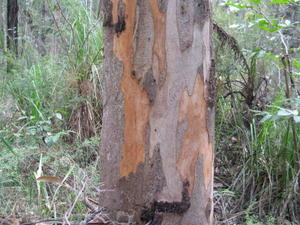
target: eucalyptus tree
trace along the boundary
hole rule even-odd
[[[105,59],[104,64],[103,123],[101,139],[101,176],[103,185],[101,195],[101,204],[107,207],[109,215],[114,224],[122,223],[129,224],[173,224],[188,225],[212,224],[212,211],[214,120],[214,98],[215,94],[212,56],[211,49],[211,32],[212,28],[210,4],[208,0],[106,0],[102,2],[105,34],[104,43]]]

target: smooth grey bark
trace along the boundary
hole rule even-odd
[[[213,152],[214,132],[214,100],[215,96],[211,44],[211,31],[210,4],[208,0],[138,0],[105,0],[102,5],[103,11],[105,38],[104,85],[103,101],[104,107],[101,140],[101,177],[102,191],[100,195],[101,205],[108,207],[109,216],[113,224],[207,225],[212,223]]]

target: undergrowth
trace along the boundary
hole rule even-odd
[[[51,1],[21,1],[23,9],[20,16],[24,22],[20,24],[20,54],[18,58],[5,49],[5,34],[0,30],[0,199],[0,216],[15,217],[24,222],[42,218],[64,218],[71,221],[80,221],[91,208],[96,207],[97,195],[100,191],[98,160],[99,136],[102,109],[101,96],[102,31],[98,15],[80,1],[75,0]],[[293,42],[299,23],[285,14],[283,9],[291,9],[291,16],[298,6],[288,1],[273,1],[272,10],[268,9],[269,5],[263,1],[248,1],[217,1],[214,12],[215,26],[215,47],[217,67],[216,71],[218,94],[216,121],[215,188],[214,191],[216,224],[299,224],[300,219],[299,184],[299,157],[300,129],[299,125],[300,101],[295,87],[284,82],[284,72],[299,83],[300,56],[299,49]],[[288,71],[282,58],[286,53],[282,46],[282,32],[287,36],[283,40],[288,40],[292,43],[288,51],[293,71]],[[42,23],[38,23],[41,7],[47,11]],[[12,66],[11,72],[6,72],[7,62]],[[37,31],[43,30],[43,36]],[[289,97],[287,87],[291,89]]]
[[[219,91],[216,120],[215,194],[215,214],[218,224],[299,224],[300,219],[299,180],[299,168],[300,116],[300,100],[297,86],[293,86],[293,82],[299,84],[299,68],[295,62],[299,62],[299,48],[291,50],[280,46],[287,46],[286,40],[292,41],[294,37],[289,35],[289,26],[277,26],[269,24],[268,16],[282,24],[285,18],[280,16],[284,7],[292,7],[293,3],[274,6],[274,11],[265,8],[269,4],[261,1],[244,1],[223,1],[215,6],[215,19],[225,30],[218,30],[215,39],[216,61],[218,62],[216,71]],[[284,60],[289,51],[293,52],[289,55],[293,72],[287,69]],[[292,26],[298,27],[297,21],[290,20]],[[244,18],[246,22],[240,23],[239,18]],[[261,25],[263,20],[266,25]],[[287,83],[285,78],[290,79]],[[226,13],[221,14],[219,10]],[[283,32],[287,36],[282,36]],[[237,33],[241,31],[246,33]]]
[[[80,221],[89,210],[85,204],[86,198],[97,200],[97,193],[99,189],[98,147],[99,143],[99,138],[94,138],[76,146],[66,146],[62,144],[57,145],[50,148],[38,146],[24,146],[13,149],[18,156],[13,156],[11,152],[1,152],[0,179],[1,215],[10,215],[15,214],[16,218],[20,218],[20,222],[27,222],[36,220],[40,218],[64,218],[72,207],[72,210],[67,218],[71,221]],[[49,178],[45,179],[42,183],[35,179],[42,176],[53,177],[65,182],[55,182]]]
[[[20,1],[19,43],[19,56],[17,57],[5,48],[5,33],[1,33],[0,46],[0,110],[0,218],[16,218],[20,223],[33,221],[46,218],[63,218],[70,221],[81,221],[87,213],[98,207],[99,179],[99,131],[101,123],[101,66],[103,45],[101,23],[96,12],[92,10],[92,5],[87,6],[84,2],[73,0],[61,1]],[[11,67],[10,72],[6,70],[8,63]],[[40,9],[44,12],[42,19]]]

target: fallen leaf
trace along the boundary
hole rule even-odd
[[[36,180],[42,182],[46,182],[53,183],[61,185],[66,188],[73,191],[76,190],[73,187],[68,184],[64,183],[61,183],[64,181],[59,178],[54,176],[41,176],[37,178],[36,179]]]

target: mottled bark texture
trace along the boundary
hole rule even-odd
[[[104,112],[103,119],[101,157],[101,176],[102,182],[101,205],[108,207],[108,212],[113,224],[151,224],[174,225],[201,225],[212,224],[213,143],[214,137],[214,83],[211,47],[211,24],[209,0],[103,0],[102,5],[104,18],[105,42]]]

